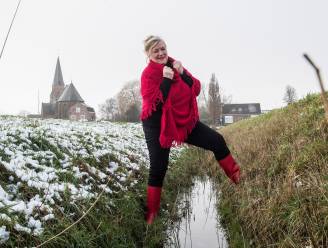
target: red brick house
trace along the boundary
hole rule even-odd
[[[52,86],[52,90],[50,96],[50,103],[42,103],[41,116],[43,118],[53,118],[75,120],[85,120],[92,121],[96,119],[95,112],[93,108],[85,104],[83,100],[73,84],[65,85],[63,78],[59,58],[58,56],[55,72],[54,80]]]

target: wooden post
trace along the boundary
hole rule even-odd
[[[325,112],[325,116],[328,123],[328,102],[325,91],[322,79],[320,74],[320,70],[314,63],[307,54],[303,54],[304,57],[310,64],[315,70],[317,75],[321,90],[321,94],[324,105]]]

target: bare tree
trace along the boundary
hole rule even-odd
[[[115,98],[110,98],[106,100],[105,103],[99,105],[99,110],[102,117],[103,118],[106,120],[110,120],[115,121],[118,115],[118,109],[117,102]]]
[[[222,114],[221,107],[222,102],[221,101],[221,97],[219,84],[217,79],[214,73],[213,73],[210,80],[208,88],[208,95],[207,104],[210,122],[210,123],[215,124],[220,120]]]
[[[197,100],[198,104],[199,112],[199,116],[202,122],[207,123],[208,125],[209,121],[209,117],[208,110],[207,106],[208,106],[207,102],[207,98],[206,94],[207,90],[207,84],[203,83],[201,85],[201,92],[199,95]]]
[[[139,118],[141,106],[140,83],[138,80],[133,80],[124,84],[122,88],[115,97],[107,99],[104,103],[99,105],[99,109],[101,114],[103,118],[107,120],[118,121],[126,121],[135,122],[139,121]]]
[[[289,104],[288,105],[296,101],[297,101],[296,89],[293,87],[289,85],[287,85],[285,90],[285,94],[283,99],[285,103]]]
[[[199,96],[198,97],[198,105],[200,106],[204,106],[206,109],[206,106],[208,106],[206,93],[207,91],[207,85],[208,84],[204,83],[205,84],[201,83],[201,92]]]
[[[140,111],[140,107],[136,104],[132,104],[127,110],[125,114],[126,116],[126,121],[131,122],[138,122],[139,120]]]
[[[198,101],[200,117],[202,121],[209,124],[213,123],[217,123],[218,120],[221,121],[222,117],[222,108],[224,104],[227,104],[232,102],[232,95],[225,95],[223,89],[218,85],[218,81],[215,76],[215,74],[212,74],[210,82],[207,84],[202,84],[201,87],[201,93],[199,97],[198,96]],[[213,96],[210,95],[210,90],[212,93],[216,90],[218,93],[218,95],[216,94]],[[216,114],[214,113],[216,108],[214,108],[215,104],[215,100],[216,102],[217,109]],[[211,116],[210,118],[210,112],[212,113]],[[218,117],[213,117],[215,115]]]
[[[126,82],[123,87],[120,91],[117,96],[117,98],[119,109],[121,113],[125,113],[130,107],[131,105],[136,104],[141,104],[140,87],[140,82],[137,80]]]
[[[117,100],[120,119],[122,121],[139,121],[135,117],[135,115],[139,117],[141,106],[140,84],[140,81],[136,80],[126,82],[120,92],[117,94],[116,98]]]

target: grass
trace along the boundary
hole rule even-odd
[[[166,243],[167,227],[180,218],[177,209],[179,205],[177,195],[192,186],[192,179],[196,176],[208,174],[217,180],[221,192],[219,209],[222,216],[221,220],[228,230],[230,247],[324,247],[328,245],[328,125],[324,118],[324,111],[319,95],[310,95],[299,102],[261,116],[240,122],[222,129],[225,138],[242,169],[241,185],[235,187],[225,177],[211,154],[195,148],[188,148],[177,158],[172,159],[165,179],[159,216],[153,225],[147,226],[144,220],[147,179],[147,170],[144,166],[126,179],[139,182],[127,191],[123,192],[118,188],[116,194],[104,194],[91,212],[80,222],[70,230],[45,246],[49,247],[161,247]],[[49,220],[41,236],[25,235],[10,228],[11,237],[5,245],[9,247],[36,246],[59,232],[77,220],[92,204],[93,200],[76,201],[72,203],[64,191],[61,202],[56,202],[55,214],[58,218]],[[73,159],[73,163],[83,171],[88,169],[83,164],[88,164],[96,168],[107,165],[109,160],[121,162],[113,153],[98,160],[89,157],[84,161],[80,159]],[[57,157],[62,157],[50,143],[43,142],[37,146],[53,150]],[[68,172],[59,175],[62,180],[74,183],[72,175]],[[116,190],[115,177],[110,183],[110,188]],[[0,173],[0,179],[7,180],[9,175]],[[30,192],[26,186],[26,196]],[[4,224],[4,220],[0,220],[0,226]]]
[[[220,209],[230,234],[230,243],[231,247],[284,247],[328,247],[328,241],[328,125],[324,117],[324,109],[319,95],[308,95],[306,98],[285,108],[273,111],[264,115],[237,123],[223,129],[223,133],[234,154],[241,165],[242,172],[241,183],[238,187],[233,187],[225,181],[221,184],[222,198]]]

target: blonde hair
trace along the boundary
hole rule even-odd
[[[164,41],[161,37],[152,35],[148,36],[144,41],[144,51],[148,54],[151,48],[158,44],[161,41],[165,42]]]

